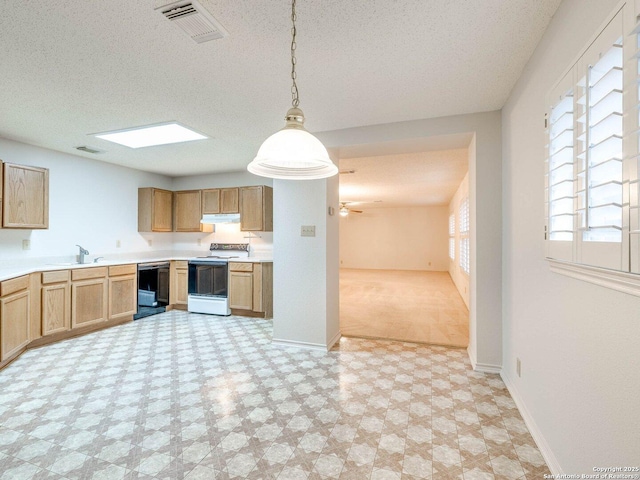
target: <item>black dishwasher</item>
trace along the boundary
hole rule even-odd
[[[134,320],[145,317],[164,312],[169,303],[170,267],[169,262],[151,262],[138,264],[138,305],[137,312],[134,316]]]

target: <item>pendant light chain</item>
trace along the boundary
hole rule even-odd
[[[290,50],[291,58],[291,81],[292,108],[288,109],[285,118],[285,126],[269,137],[262,143],[255,158],[247,167],[248,171],[253,174],[270,178],[286,180],[314,180],[326,178],[338,174],[338,168],[331,160],[325,147],[319,140],[304,128],[304,114],[299,107],[299,96],[296,71],[296,0],[291,0],[291,46]]]
[[[296,71],[296,59],[295,52],[297,44],[296,43],[296,33],[297,33],[295,24],[296,20],[296,0],[292,0],[292,11],[291,16],[292,24],[291,35],[292,33],[291,50],[291,62],[292,68],[291,73],[292,85],[291,89],[292,99],[292,106],[296,109],[299,105],[299,94],[297,85],[296,80],[297,76]]]

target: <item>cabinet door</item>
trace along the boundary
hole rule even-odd
[[[152,223],[152,231],[157,232],[168,232],[172,231],[172,216],[173,192],[159,189],[153,189]]]
[[[253,306],[253,272],[229,272],[229,304],[230,308],[252,310]]]
[[[253,187],[242,187],[240,190],[241,227],[241,231],[261,231],[264,229],[263,216],[263,191],[261,186],[257,186]]]
[[[20,292],[0,298],[0,361],[4,361],[19,351],[29,343],[30,298],[28,289]]]
[[[42,308],[41,312],[42,328],[42,335],[44,336],[62,331],[67,331],[70,327],[70,321],[71,315],[70,310],[70,291],[68,283],[58,283],[60,284],[46,285],[42,286]]]
[[[206,189],[202,191],[202,214],[216,214],[220,213],[220,189]]]
[[[109,278],[109,304],[108,311],[109,319],[115,319],[123,317],[131,316],[137,312],[137,301],[136,274],[130,274]]]
[[[170,277],[170,269],[165,268],[163,269],[158,269],[158,281],[157,283],[158,287],[157,294],[157,298],[158,302],[169,303]]]
[[[239,213],[239,188],[224,188],[220,190],[220,213]]]
[[[188,300],[188,269],[177,268],[176,271],[176,304],[186,305]]]
[[[3,167],[3,227],[14,228],[44,229],[48,228],[48,206],[49,173],[48,169],[5,163]]]
[[[171,232],[173,229],[173,192],[166,190],[158,189],[150,187],[138,188],[138,232]]]
[[[180,232],[197,232],[201,231],[201,225],[200,220],[202,219],[201,208],[201,190],[194,190],[192,191],[182,191],[174,192],[174,204],[175,208],[174,215],[174,223],[175,231]]]
[[[71,322],[72,328],[75,328],[105,321],[107,318],[107,282],[106,278],[102,278],[76,282],[72,283],[72,313]]]

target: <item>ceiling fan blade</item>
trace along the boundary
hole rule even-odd
[[[363,213],[363,211],[359,210],[349,209],[350,212],[357,213]]]

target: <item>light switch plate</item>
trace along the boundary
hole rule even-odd
[[[305,225],[301,226],[301,236],[311,237],[315,237],[315,225]]]

